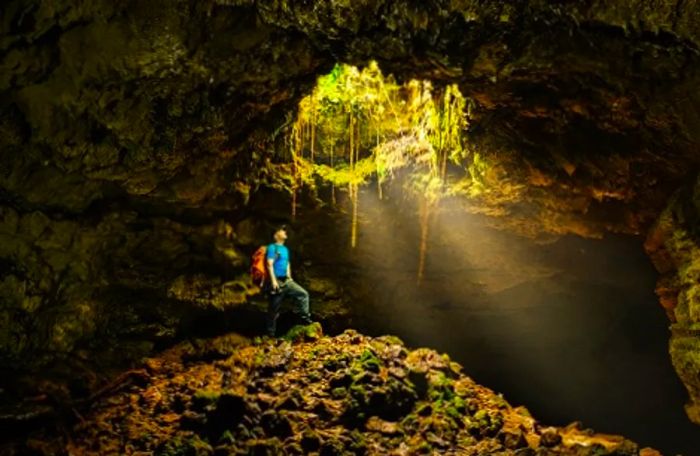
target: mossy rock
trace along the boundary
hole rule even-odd
[[[158,454],[162,456],[207,456],[213,454],[213,449],[210,444],[200,439],[196,434],[190,437],[176,437],[170,440],[163,445]]]
[[[223,391],[207,390],[197,390],[193,396],[193,406],[200,409],[205,408],[214,404],[218,401]]]
[[[492,436],[496,435],[503,425],[503,419],[500,414],[482,409],[477,411],[472,417],[467,419],[467,427],[473,435],[488,436]]]
[[[291,328],[282,338],[294,343],[315,341],[323,337],[323,330],[321,324],[317,322],[307,325],[298,325]]]

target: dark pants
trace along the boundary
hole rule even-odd
[[[280,308],[282,303],[285,298],[292,298],[295,302],[297,311],[304,324],[311,324],[311,319],[309,309],[309,295],[307,291],[291,279],[277,279],[280,286],[278,292],[273,292],[270,285],[268,289],[269,301],[266,329],[268,335],[274,337],[276,333],[276,323],[279,316]]]

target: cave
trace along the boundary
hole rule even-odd
[[[700,448],[700,1],[560,1],[376,0],[160,0],[150,1],[6,0],[0,10],[0,455],[112,454],[203,455],[255,454],[696,455]],[[282,233],[287,235],[293,273],[274,272],[279,256],[263,250],[263,275],[290,275],[308,293],[312,323],[285,301],[273,336],[266,335],[271,278],[261,287],[255,277],[255,255]]]

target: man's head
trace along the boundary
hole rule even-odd
[[[275,241],[281,243],[287,240],[288,236],[287,233],[287,229],[286,225],[282,225],[274,229],[273,236],[273,237]]]

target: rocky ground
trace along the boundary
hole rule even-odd
[[[233,334],[214,339],[185,342],[153,358],[146,359],[141,368],[124,375],[111,391],[92,403],[73,429],[60,436],[34,435],[19,447],[5,448],[0,454],[59,454],[84,455],[168,455],[309,454],[332,455],[348,454],[573,455],[660,455],[654,450],[642,448],[620,436],[596,434],[575,423],[564,428],[543,426],[522,407],[512,407],[500,395],[474,382],[448,357],[427,349],[408,350],[399,339],[389,336],[371,338],[349,330],[335,337],[323,336],[320,324],[294,328],[283,338],[249,340]]]

